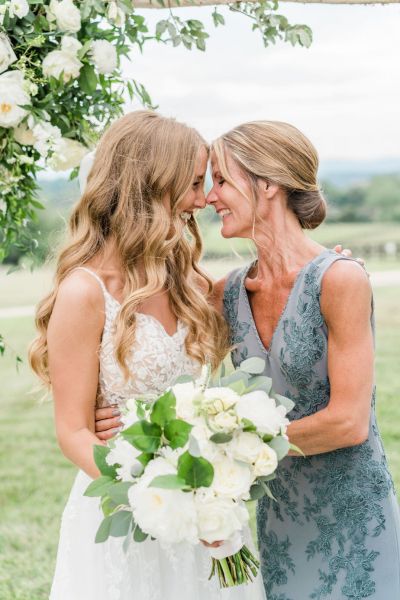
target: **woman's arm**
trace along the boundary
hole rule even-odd
[[[88,280],[88,276],[81,272],[76,272],[63,281],[58,291],[55,305],[50,319],[47,336],[50,375],[54,400],[56,433],[60,447],[66,457],[92,477],[97,477],[99,473],[93,458],[93,445],[100,443],[94,432],[94,413],[98,381],[99,366],[98,351],[104,324],[104,302],[101,291],[97,283]]]
[[[313,455],[360,444],[368,438],[371,401],[374,377],[374,361],[373,338],[370,319],[372,294],[368,278],[364,270],[354,262],[338,261],[327,272],[323,280],[321,300],[321,310],[328,328],[328,374],[331,386],[329,403],[325,408],[310,416],[305,417],[291,423],[288,429],[289,440],[298,446],[306,455]]]

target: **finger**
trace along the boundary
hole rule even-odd
[[[120,412],[117,406],[111,406],[109,407],[108,407],[96,409],[95,413],[96,417],[96,420],[109,419],[115,416],[119,416]]]
[[[359,257],[358,257],[354,259],[356,260],[356,262],[360,264],[360,265],[364,267],[365,265],[365,260]]]
[[[114,418],[96,421],[95,426],[95,430],[96,432],[109,430],[109,429],[113,429],[119,427],[123,425],[120,419],[120,417],[112,417]]]
[[[342,255],[346,257],[351,257],[352,255],[352,251],[349,249],[343,249],[341,252]]]
[[[334,247],[334,251],[338,253],[341,253],[342,249],[342,245],[340,244],[339,244]]]
[[[96,435],[99,439],[103,441],[107,441],[114,437],[120,430],[119,428],[115,428],[117,429],[113,429],[101,432],[96,433]]]

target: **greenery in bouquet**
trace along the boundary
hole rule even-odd
[[[219,540],[225,543],[216,551],[211,550],[212,563],[211,576],[217,573],[222,588],[250,582],[257,574],[259,563],[242,539],[242,532],[249,518],[245,503],[267,494],[272,497],[268,484],[274,477],[279,462],[292,449],[300,451],[290,444],[286,432],[289,421],[286,416],[293,406],[292,401],[273,392],[271,379],[262,375],[266,363],[258,358],[249,358],[227,377],[222,370],[217,379],[212,380],[208,368],[204,367],[199,379],[183,377],[158,398],[131,399],[128,403],[123,416],[124,428],[107,446],[96,446],[94,454],[101,476],[87,487],[86,495],[100,498],[105,517],[97,533],[96,542],[104,542],[110,536],[126,536],[125,544],[143,541],[150,536],[166,546],[182,542],[197,544],[201,540],[211,544]]]

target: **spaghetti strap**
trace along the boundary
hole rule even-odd
[[[82,270],[88,273],[97,280],[105,296],[110,296],[110,295],[103,281],[95,272],[90,269],[86,267],[81,266],[75,268],[74,271],[78,270]]]

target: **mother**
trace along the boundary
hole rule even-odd
[[[234,271],[217,285],[217,292],[232,333],[234,363],[238,364],[248,356],[261,356],[266,362],[265,374],[272,377],[276,391],[292,398],[296,403],[288,433],[291,441],[302,449],[306,457],[285,458],[271,487],[278,503],[266,498],[259,503],[257,520],[264,579],[268,600],[362,600],[393,600],[400,597],[400,529],[399,510],[375,418],[375,393],[373,367],[374,326],[372,293],[366,274],[357,263],[321,246],[308,238],[302,230],[316,228],[325,218],[326,206],[317,184],[318,156],[310,141],[295,128],[285,123],[262,121],[241,125],[218,139],[212,147],[213,186],[207,199],[222,217],[222,235],[227,238],[240,237],[254,240],[259,257],[250,266]]]

